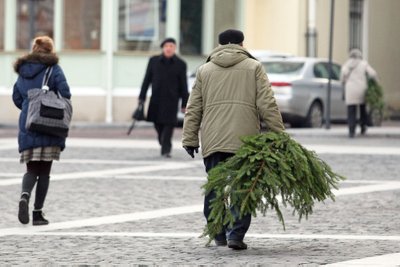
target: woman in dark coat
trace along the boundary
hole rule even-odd
[[[174,127],[177,123],[177,118],[179,99],[181,99],[181,107],[184,112],[188,97],[186,70],[187,71],[186,63],[175,54],[176,47],[175,40],[171,38],[167,38],[161,43],[162,53],[161,55],[151,57],[149,61],[139,97],[139,101],[144,103],[149,86],[152,85],[152,93],[147,114],[147,120],[153,122],[158,135],[158,140],[161,146],[161,155],[165,157],[170,157],[172,145],[171,141]]]
[[[52,72],[47,85],[52,89],[56,90],[64,97],[70,99],[71,96],[68,84],[61,68],[58,64],[58,58],[54,52],[54,47],[53,40],[46,36],[34,38],[32,52],[20,58],[15,63],[14,68],[18,75],[18,79],[14,85],[12,98],[16,107],[20,109],[18,141],[20,156],[20,163],[26,164],[27,172],[23,175],[21,198],[20,197],[18,218],[21,223],[25,224],[29,223],[29,202],[32,190],[36,183],[35,200],[32,221],[33,225],[44,225],[50,223],[43,216],[42,209],[47,193],[49,185],[50,173],[53,160],[59,160],[60,153],[65,147],[65,138],[47,135],[35,132],[28,131],[25,127],[29,102],[27,92],[31,89],[42,87],[43,78],[47,67],[52,66]]]

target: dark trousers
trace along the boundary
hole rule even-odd
[[[220,241],[225,239],[232,240],[243,240],[245,235],[248,230],[250,226],[251,220],[251,214],[244,215],[240,220],[239,218],[239,214],[236,213],[232,207],[232,212],[235,218],[235,221],[232,227],[228,229],[224,229],[221,233],[216,236],[215,239]],[[217,152],[205,158],[204,159],[204,163],[207,173],[220,162],[225,160],[235,155],[231,153]],[[215,192],[211,191],[208,195],[205,196],[204,203],[204,208],[203,212],[207,222],[211,222],[208,218],[211,212],[210,201],[215,198]]]
[[[170,154],[172,147],[172,142],[171,140],[173,135],[174,127],[175,126],[155,123],[154,126],[156,130],[158,137],[159,144],[161,145],[161,155],[166,155]]]
[[[348,116],[348,122],[349,132],[350,136],[354,136],[356,128],[357,122],[357,109],[359,106],[360,112],[360,124],[362,132],[364,132],[367,125],[367,121],[368,119],[367,114],[366,107],[365,103],[360,105],[349,105],[347,106]]]
[[[36,190],[34,208],[38,210],[42,209],[48,190],[49,186],[50,173],[52,164],[52,161],[31,161],[27,163],[27,173],[23,177],[22,186],[22,190],[21,194],[26,196],[27,194],[28,200],[31,195],[33,188],[36,183]]]

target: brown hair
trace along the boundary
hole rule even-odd
[[[54,53],[54,45],[53,41],[50,37],[46,36],[38,36],[40,37],[36,37],[33,41],[32,52],[35,53]]]

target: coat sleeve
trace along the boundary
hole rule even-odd
[[[341,69],[340,76],[340,80],[343,86],[345,84],[347,80],[348,70],[347,66],[345,65],[343,65]]]
[[[180,87],[179,89],[181,101],[181,108],[185,108],[187,104],[189,93],[188,94],[187,77],[187,66],[185,62],[183,62],[183,68],[181,72],[180,73]]]
[[[257,87],[256,98],[256,105],[259,113],[261,117],[266,124],[269,130],[275,132],[279,132],[284,131],[284,127],[281,114],[277,104],[269,81],[267,75],[264,70],[260,63],[256,71],[256,83]]]
[[[144,102],[146,99],[147,91],[151,83],[153,74],[152,71],[153,59],[155,58],[150,58],[149,62],[148,63],[144,79],[142,83],[141,90],[139,96],[139,100]]]
[[[22,96],[18,89],[17,82],[14,84],[12,98],[14,103],[17,108],[21,110],[22,108],[23,97]]]
[[[366,65],[366,73],[369,75],[367,76],[373,79],[376,80],[378,79],[377,74],[377,73],[367,62]]]
[[[203,100],[201,90],[202,85],[200,71],[198,71],[197,74],[194,86],[189,97],[188,103],[184,119],[182,138],[182,145],[184,146],[199,147],[199,132],[203,114]]]

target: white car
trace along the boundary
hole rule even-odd
[[[289,57],[280,59],[272,58],[263,60],[262,63],[266,70],[274,92],[276,100],[282,115],[284,122],[288,123],[293,127],[320,127],[323,125],[327,107],[327,101],[329,74],[329,64],[327,59],[299,57]],[[340,79],[340,65],[332,62],[332,70],[330,106],[330,117],[332,121],[345,121],[347,108],[343,99],[343,88]]]

